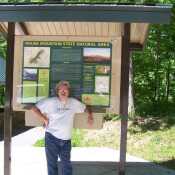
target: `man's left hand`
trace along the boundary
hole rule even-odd
[[[93,116],[92,113],[89,113],[88,116],[88,122],[89,126],[92,126],[94,122]]]

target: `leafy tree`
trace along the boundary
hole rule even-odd
[[[175,42],[175,8],[173,7],[171,20],[170,25],[152,25],[150,31],[149,36],[145,50],[143,53],[137,53],[133,54],[134,78],[134,82],[135,102],[136,110],[139,115],[169,115],[175,113],[174,107],[175,103],[175,46],[174,48]],[[171,1],[163,1],[167,3]]]
[[[6,58],[6,49],[7,45],[6,41],[3,36],[0,36],[0,57],[5,58]]]

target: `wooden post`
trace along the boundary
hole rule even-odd
[[[7,45],[7,49],[6,68],[6,73],[5,100],[4,119],[4,175],[11,175],[11,144],[12,126],[12,111],[13,113],[12,106],[13,88],[13,74],[14,56],[14,46],[15,28],[15,23],[9,21],[8,26]]]
[[[130,56],[130,25],[131,24],[128,23],[124,24],[124,32],[122,38],[122,48],[121,67],[121,76],[120,95],[120,107],[121,125],[120,146],[120,154],[119,171],[119,175],[124,175],[125,173],[126,152],[127,142],[127,134],[128,116],[128,100],[129,82],[129,74]]]

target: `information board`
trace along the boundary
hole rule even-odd
[[[61,80],[66,80],[70,82],[71,88],[71,96],[75,97],[82,101],[86,104],[94,106],[99,106],[110,107],[110,95],[111,73],[111,57],[112,47],[111,43],[103,42],[84,42],[54,41],[23,41],[23,64],[22,87],[22,103],[26,104],[29,103],[35,103],[41,99],[51,96],[55,96],[55,85]]]

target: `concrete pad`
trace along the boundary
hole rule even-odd
[[[74,161],[96,161],[98,162],[103,161],[107,162],[106,161],[118,162],[119,160],[119,152],[120,151],[109,148],[102,147],[104,148],[94,147],[86,147],[84,148],[80,147],[76,147],[72,149],[71,160]],[[137,157],[131,156],[127,154],[126,160],[130,162],[149,162],[145,160]]]
[[[45,134],[45,129],[42,127],[36,127],[34,128],[33,128],[25,132],[13,137],[12,140],[12,147],[15,146],[31,146],[39,139],[43,138]]]
[[[11,165],[12,169],[12,175],[47,175],[47,170],[46,163],[45,152],[44,148],[37,147],[33,147],[33,143],[34,145],[35,141],[44,137],[44,129],[40,127],[37,127],[16,136],[12,138],[12,155],[11,153],[12,163]],[[72,149],[71,159],[73,166],[73,175],[117,175],[118,171],[119,151],[113,149],[107,148],[98,148],[94,147],[82,148],[77,147]],[[127,155],[126,175],[175,175],[175,171],[167,169],[149,162],[143,159],[133,156]],[[3,157],[4,153],[3,142],[0,142],[0,175],[3,175],[4,169],[3,171],[3,166],[4,162]],[[59,161],[57,166],[60,166]]]
[[[119,151],[113,149],[107,148],[97,148],[91,147],[93,148],[73,148],[72,151],[72,157],[71,157],[73,168],[73,175],[102,175],[117,175],[118,171],[119,161]],[[140,158],[128,155],[127,156],[126,171],[126,175],[175,175],[175,171],[159,166]],[[60,162],[58,162],[59,171],[60,169]],[[58,175],[61,175],[60,171]]]
[[[118,162],[72,162],[73,166],[73,175],[117,175],[118,173]],[[127,161],[125,174],[128,175],[175,175],[175,171],[169,170],[153,164],[148,162],[128,162]],[[60,170],[60,164],[58,164],[59,168]],[[59,171],[59,175],[61,175],[60,173]]]
[[[46,162],[45,157],[44,148],[26,147],[12,147],[12,151],[11,158],[12,158],[11,165],[12,170],[11,168],[12,175],[34,175],[47,175]],[[3,166],[4,162],[1,155],[0,162],[0,175],[3,175]],[[0,152],[0,154],[3,153],[3,149],[1,147]]]

